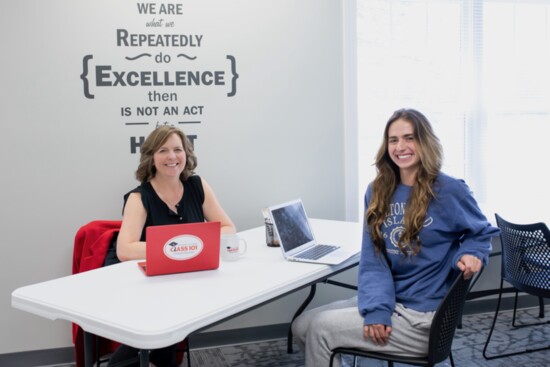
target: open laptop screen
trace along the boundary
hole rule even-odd
[[[287,253],[292,250],[300,246],[308,243],[314,240],[307,218],[306,214],[301,201],[295,201],[273,209],[271,211],[272,218],[277,228],[281,245]]]

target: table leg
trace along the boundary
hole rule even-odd
[[[139,355],[140,353],[140,367],[149,367],[149,350],[141,349]]]
[[[316,284],[312,284],[311,286],[309,295],[296,312],[292,319],[291,323],[289,327],[287,339],[287,353],[293,353],[293,348],[292,344],[293,339],[292,330],[292,322],[302,313],[312,300],[315,294],[316,290]]]
[[[89,333],[85,331],[83,331],[84,341],[84,366],[87,367],[93,367],[94,363],[94,353],[93,349],[94,341],[94,335]]]

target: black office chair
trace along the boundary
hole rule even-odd
[[[543,347],[488,356],[487,351],[498,316],[501,302],[504,280],[516,288],[512,323],[514,328],[545,324],[550,322],[536,322],[517,325],[515,321],[519,291],[539,297],[539,318],[544,318],[544,298],[550,298],[550,231],[544,223],[526,224],[515,224],[507,221],[495,214],[497,225],[501,230],[500,234],[502,253],[502,261],[500,290],[494,319],[484,347],[483,354],[486,360],[550,349],[550,345]]]
[[[333,350],[330,361],[330,366],[332,367],[335,356],[341,354],[353,355],[355,364],[357,357],[364,357],[387,361],[389,367],[393,367],[393,362],[421,366],[432,366],[449,358],[452,366],[454,367],[454,363],[451,350],[453,340],[457,326],[460,320],[463,309],[472,279],[465,280],[460,272],[440,304],[433,318],[429,334],[429,340],[428,355],[421,357],[412,357],[391,355],[380,352],[359,350],[360,349],[340,347]]]

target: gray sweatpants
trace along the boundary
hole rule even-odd
[[[330,358],[333,349],[337,347],[346,347],[367,350],[383,351],[389,354],[415,356],[421,356],[427,354],[429,330],[434,312],[423,313],[408,309],[398,303],[392,317],[392,331],[387,345],[383,346],[373,344],[370,340],[365,340],[363,333],[364,318],[359,314],[357,304],[357,297],[331,303],[305,312],[292,323],[292,331],[298,345],[305,354],[305,367],[314,367],[329,366]],[[334,366],[340,366],[340,359],[336,357]]]

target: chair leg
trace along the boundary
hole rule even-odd
[[[486,360],[489,360],[517,355],[534,352],[545,350],[550,350],[550,345],[545,346],[545,347],[521,350],[516,352],[506,353],[498,355],[488,356],[486,352],[491,339],[499,312],[502,295],[503,280],[501,278],[501,286],[495,314],[492,325],[487,338],[483,351],[483,355]],[[531,326],[545,324],[545,323],[532,324],[528,325],[519,325],[519,327],[526,326]]]
[[[516,328],[528,327],[529,326],[541,325],[550,323],[550,321],[535,322],[519,324],[516,324],[516,313],[518,301],[518,293],[520,292],[516,292],[512,322],[512,326]],[[539,314],[538,318],[544,319],[544,298],[542,297],[538,297],[539,305]]]
[[[449,355],[449,359],[451,364],[451,367],[455,367],[454,361],[452,353],[452,350]]]
[[[517,327],[515,323],[516,319],[516,315],[518,300],[518,291],[516,291],[515,294],[514,303],[513,316],[512,321],[512,325],[513,327]]]
[[[333,361],[335,357],[338,353],[333,352],[331,355],[329,367],[332,367],[333,365]]]
[[[502,297],[503,279],[501,278],[499,295],[498,299],[495,313],[491,327],[483,350],[483,355],[485,359],[489,360],[497,357],[493,356],[487,356],[487,355],[486,351],[491,339],[498,316],[501,301]]]

